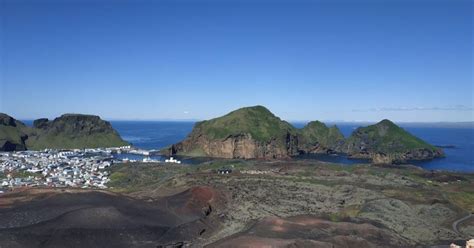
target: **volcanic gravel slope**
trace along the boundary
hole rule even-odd
[[[214,195],[210,188],[192,188],[175,196],[164,198],[154,202],[148,202],[136,200],[123,196],[109,193],[89,191],[84,192],[78,191],[71,193],[46,192],[38,195],[30,201],[16,204],[6,207],[0,208],[0,247],[127,247],[156,247],[161,244],[165,245],[182,241],[186,238],[190,239],[201,234],[206,217],[209,213],[209,202]],[[16,197],[15,192],[1,198],[5,200]],[[186,233],[186,237],[183,237],[182,233]]]
[[[349,247],[353,248],[362,247],[405,247],[409,245],[399,237],[385,229],[377,227],[371,224],[367,223],[334,222],[311,216],[296,216],[287,218],[268,217],[257,223],[247,230],[217,242],[207,247],[262,247],[267,244],[273,247]]]

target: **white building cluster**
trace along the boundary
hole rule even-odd
[[[96,149],[74,150],[63,151],[59,150],[29,151],[0,153],[0,188],[11,188],[23,186],[40,186],[63,187],[67,186],[88,188],[89,187],[106,188],[106,184],[109,180],[109,174],[105,169],[113,164],[113,157],[111,154],[115,148],[110,148],[106,149]]]
[[[178,160],[173,157],[169,157],[171,158],[165,160],[165,163],[172,163],[181,164],[181,161]]]

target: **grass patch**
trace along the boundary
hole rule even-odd
[[[454,204],[468,211],[473,212],[474,212],[474,193],[472,192],[458,192],[454,193],[448,193],[448,197],[451,201]]]
[[[117,164],[111,167],[110,173],[111,173],[110,177],[111,181],[107,184],[113,191],[120,192],[136,192],[151,187],[156,187],[177,175],[183,175],[187,173],[194,173],[202,171],[206,171],[215,170],[223,167],[237,170],[248,167],[248,162],[239,160],[218,160],[216,161],[208,162],[198,165],[178,165],[156,164],[131,163],[129,164]]]
[[[197,148],[193,150],[188,152],[181,152],[176,155],[178,155],[192,157],[206,157],[207,155],[201,148]]]
[[[297,130],[293,126],[277,117],[264,107],[262,106],[255,106],[238,109],[224,116],[210,120],[197,123],[195,129],[206,134],[206,135],[212,139],[223,139],[233,135],[239,135],[245,133],[250,134],[256,141],[267,142],[275,138],[282,142],[285,141],[287,133],[297,134]]]
[[[38,173],[33,173],[26,171],[15,171],[11,173],[12,177],[15,178],[20,178],[37,177],[42,177],[42,174]]]
[[[349,206],[336,213],[333,213],[329,214],[328,218],[333,222],[338,222],[343,221],[349,218],[354,218],[358,216],[360,212],[360,206],[356,205],[352,205],[350,206]]]
[[[174,168],[170,168],[167,166],[147,164],[118,164],[120,165],[115,165],[111,171],[110,177],[111,181],[106,185],[114,189],[112,191],[127,192],[133,192],[141,190],[151,186],[156,185],[155,186],[163,182],[167,179],[181,172],[181,170]]]
[[[371,141],[370,148],[376,152],[380,152],[390,154],[407,152],[416,149],[423,149],[436,150],[435,147],[415,136],[388,120],[384,120],[376,124],[359,128],[347,139],[347,144],[358,144],[362,140],[367,139]]]

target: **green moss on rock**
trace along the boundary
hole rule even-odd
[[[5,114],[0,114],[0,150],[6,151],[27,150],[38,150],[47,148],[62,149],[113,147],[122,146],[127,144],[112,127],[110,123],[101,119],[97,116],[76,114],[66,114],[52,121],[45,119],[41,119],[34,121],[34,127],[31,128]]]
[[[223,139],[229,136],[238,135],[245,133],[250,134],[253,139],[263,142],[267,142],[274,138],[285,137],[287,133],[296,134],[297,130],[288,123],[277,117],[263,106],[256,106],[252,107],[241,108],[221,117],[197,123],[195,128],[212,139]]]
[[[345,152],[355,157],[363,157],[372,158],[374,163],[385,163],[404,162],[408,160],[424,160],[444,156],[442,150],[435,147],[406,131],[389,120],[386,119],[376,124],[356,129],[346,141],[344,147]]]
[[[36,128],[27,141],[27,145],[28,149],[37,150],[48,148],[65,149],[74,149],[123,146],[127,144],[112,127],[110,123],[101,119],[97,116],[77,114],[66,114],[51,121],[46,121],[43,119],[34,122],[40,128]]]
[[[340,151],[345,139],[343,135],[337,126],[328,127],[323,123],[319,121],[313,121],[308,123],[305,127],[300,130],[299,141],[299,145],[301,149],[308,151],[316,149],[319,149],[320,152],[331,150],[332,151]]]
[[[25,141],[27,139],[29,130],[23,123],[5,114],[0,113],[0,151],[9,151],[22,150],[26,150],[26,146]]]

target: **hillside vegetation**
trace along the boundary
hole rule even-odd
[[[408,152],[414,149],[422,149],[437,150],[437,148],[431,145],[406,131],[389,120],[386,119],[376,124],[365,127],[361,127],[355,130],[351,136],[346,140],[346,146],[350,151],[353,149],[367,150],[375,152],[395,153]]]
[[[105,147],[113,147],[122,146],[127,144],[112,127],[110,123],[101,119],[97,116],[76,114],[66,114],[51,121],[44,119],[35,120],[33,127],[27,127],[22,123],[5,114],[0,114],[0,150],[9,151],[30,149],[28,150],[39,150],[48,148],[59,149],[75,149]]]
[[[389,120],[384,120],[374,125],[359,128],[346,140],[337,126],[328,127],[320,121],[309,122],[304,128],[298,129],[287,122],[280,119],[263,106],[254,106],[239,109],[217,118],[197,123],[189,136],[183,141],[172,146],[168,151],[169,156],[175,154],[193,156],[197,154],[203,156],[229,158],[279,158],[290,157],[310,153],[345,153],[352,157],[358,157],[369,158],[376,162],[385,163],[401,162],[413,159],[417,160],[437,158],[444,155],[441,150],[412,135]]]
[[[248,107],[235,110],[224,116],[207,121],[203,121],[196,124],[195,128],[205,134],[211,139],[223,139],[229,136],[245,133],[250,134],[256,141],[267,142],[277,137],[284,137],[288,133],[296,135],[298,131],[290,124],[277,117],[263,106],[256,106],[254,107]]]

